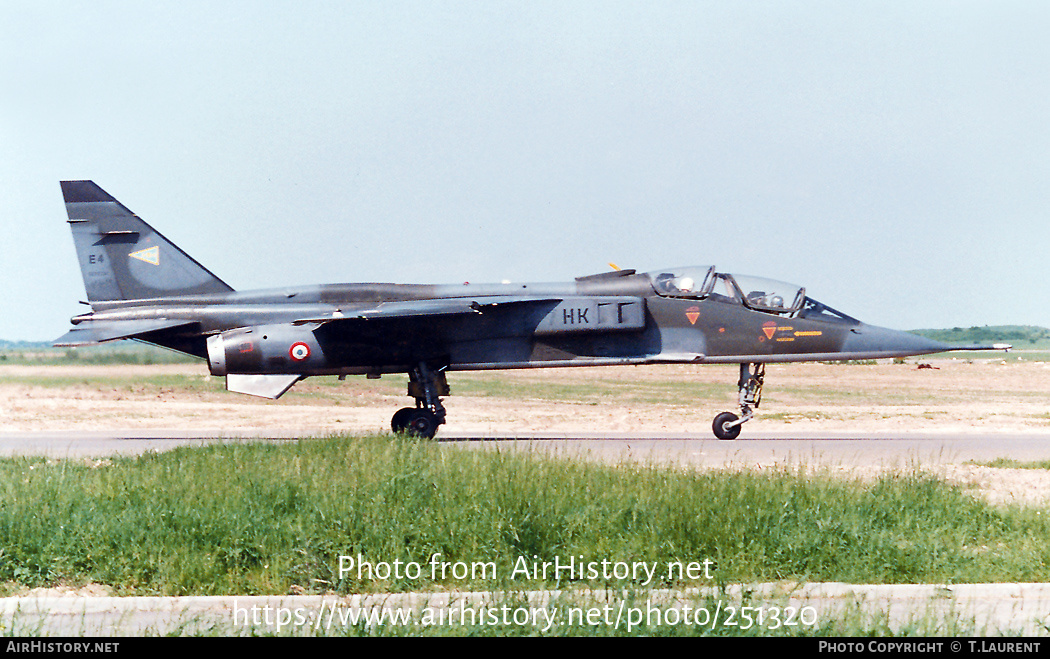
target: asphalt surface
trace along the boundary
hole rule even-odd
[[[682,465],[722,466],[727,465],[811,464],[904,466],[992,460],[998,458],[1033,461],[1050,459],[1050,433],[996,434],[926,434],[915,432],[881,436],[836,434],[832,435],[763,436],[759,433],[732,441],[720,441],[708,435],[566,435],[560,434],[519,436],[499,435],[483,437],[459,433],[440,433],[436,441],[443,445],[473,448],[496,447],[584,455],[611,462],[626,460],[667,462]],[[262,441],[291,441],[299,438],[262,433],[254,436],[230,435],[221,431],[185,432],[172,430],[143,431],[0,433],[0,456],[26,455],[59,458],[81,458],[132,455],[219,442]]]

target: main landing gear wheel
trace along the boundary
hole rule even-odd
[[[723,412],[716,416],[713,423],[713,431],[717,438],[721,440],[734,440],[740,435],[742,426],[738,424],[727,428],[727,424],[737,421],[740,418],[735,414],[731,412]]]
[[[450,393],[443,369],[433,370],[424,362],[409,372],[408,394],[416,399],[416,407],[407,407],[399,410],[392,416],[391,427],[395,433],[404,433],[421,438],[430,439],[434,437],[439,426],[445,423],[445,410],[439,397]]]
[[[416,410],[416,408],[406,407],[397,411],[393,416],[391,425],[394,433],[402,433],[407,430],[409,423],[409,418]]]
[[[435,435],[439,425],[437,417],[435,413],[427,409],[416,409],[408,418],[407,425],[405,432],[410,435],[426,439],[432,439]]]

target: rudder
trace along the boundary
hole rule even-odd
[[[61,181],[61,187],[89,302],[96,302],[232,292],[232,288],[160,234],[92,181]]]

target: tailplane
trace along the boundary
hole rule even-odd
[[[91,181],[62,181],[61,187],[89,302],[97,302],[232,292],[232,288],[180,249]]]

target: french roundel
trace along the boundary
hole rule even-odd
[[[310,354],[310,348],[306,343],[298,342],[290,346],[289,355],[293,361],[300,362],[308,358]]]

